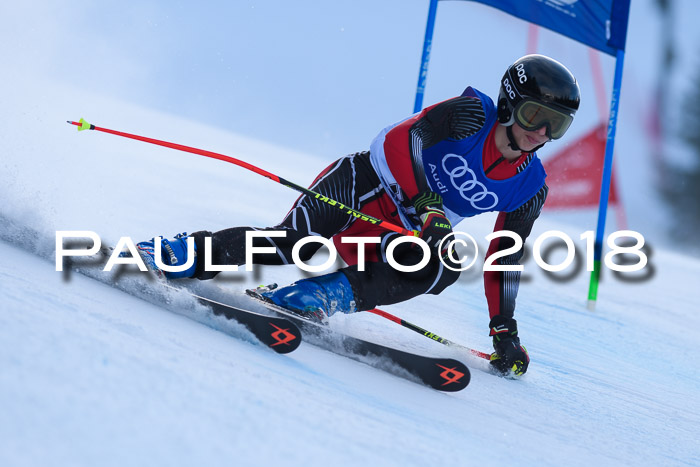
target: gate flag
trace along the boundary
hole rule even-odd
[[[547,175],[547,184],[549,188],[549,192],[544,210],[557,209],[597,207],[599,201],[602,172],[605,149],[607,123],[602,123],[543,162]],[[619,203],[615,185],[615,178],[612,176],[609,203],[614,205]]]
[[[524,20],[551,30],[615,57],[618,50],[624,50],[626,39],[630,0],[609,0],[605,1],[575,0],[464,0],[473,1],[491,6]]]

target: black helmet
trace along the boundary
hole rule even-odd
[[[499,121],[506,126],[516,123],[528,131],[533,131],[546,126],[549,139],[558,139],[567,131],[580,104],[580,90],[576,79],[566,67],[554,59],[541,55],[534,54],[521,57],[507,69],[502,79],[498,98],[497,109]]]

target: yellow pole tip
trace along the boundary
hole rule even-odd
[[[91,126],[89,123],[82,118],[81,118],[78,123],[79,123],[78,127],[78,131],[89,130]]]

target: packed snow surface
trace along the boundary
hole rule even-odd
[[[521,380],[502,379],[486,372],[486,361],[453,353],[473,368],[471,385],[459,393],[445,394],[306,344],[284,357],[260,345],[240,326],[208,318],[194,303],[173,301],[164,308],[93,279],[102,271],[88,268],[88,274],[55,271],[55,230],[93,230],[108,244],[128,235],[137,240],[205,228],[214,230],[238,224],[271,225],[281,218],[296,195],[290,190],[233,165],[93,132],[79,133],[64,123],[51,131],[55,140],[50,158],[36,152],[12,161],[20,174],[31,168],[34,178],[5,175],[0,273],[0,400],[2,404],[0,460],[3,465],[173,465],[251,463],[327,464],[331,460],[346,464],[370,461],[386,464],[458,463],[591,464],[698,464],[698,293],[691,284],[700,274],[700,263],[659,249],[650,256],[651,277],[636,283],[625,282],[605,270],[596,312],[585,310],[588,273],[580,269],[569,282],[556,282],[543,275],[532,261],[524,263],[529,280],[521,284],[517,318],[533,364]],[[463,345],[489,351],[488,316],[480,274],[470,273],[439,296],[424,296],[385,309]],[[215,150],[284,171],[284,177],[307,184],[324,161],[141,109],[124,107],[119,112],[145,115],[154,136],[186,143],[188,134]],[[339,330],[417,352],[445,356],[447,348],[375,315],[358,314],[332,317],[331,324]],[[235,273],[197,287],[244,304],[243,288],[266,282],[288,283],[303,276],[295,266]],[[476,218],[458,226],[481,240],[491,231],[493,218]],[[543,217],[532,236],[554,229],[564,230],[584,248],[577,231]],[[119,279],[125,288],[148,283],[128,274]]]

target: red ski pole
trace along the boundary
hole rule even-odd
[[[201,149],[151,138],[99,127],[91,124],[81,118],[79,122],[67,121],[67,123],[78,126],[78,131],[87,130],[93,130],[111,134],[144,142],[223,161],[242,167],[309,196],[335,207],[356,218],[404,235],[413,236],[418,236],[418,231],[411,231],[383,220],[370,216],[334,200],[278,176],[246,162],[232,157]]]
[[[485,353],[456,343],[443,338],[436,334],[426,330],[412,323],[406,321],[385,311],[376,308],[371,310],[366,310],[369,312],[381,316],[416,332],[438,342],[447,346],[459,348],[464,350],[478,357],[488,360],[490,360],[490,354]]]

